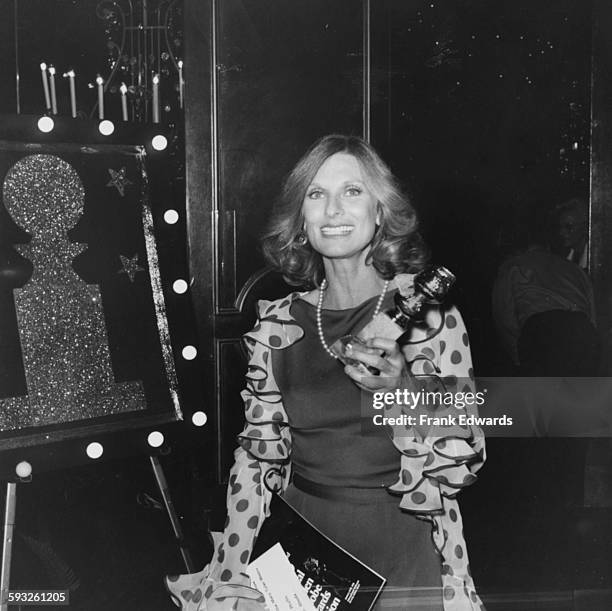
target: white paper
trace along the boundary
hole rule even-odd
[[[265,603],[269,611],[317,611],[300,582],[280,543],[277,543],[254,561],[249,564],[247,571],[253,587],[260,591],[265,597]]]

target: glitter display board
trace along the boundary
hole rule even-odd
[[[16,435],[22,439],[42,427],[51,433],[92,424],[115,423],[119,428],[130,416],[181,419],[176,377],[158,265],[152,218],[147,199],[147,177],[144,151],[138,147],[102,146],[94,149],[75,145],[50,145],[29,152],[27,146],[0,141],[0,170],[3,204],[0,215],[0,450]]]

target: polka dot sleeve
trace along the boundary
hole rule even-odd
[[[486,609],[476,591],[470,568],[467,547],[464,537],[462,518],[457,496],[460,490],[476,481],[476,473],[484,463],[485,455],[484,435],[479,426],[468,426],[461,438],[435,441],[434,445],[440,454],[454,457],[455,466],[448,469],[448,481],[441,477],[438,481],[442,490],[442,512],[432,516],[432,532],[434,543],[443,560],[442,572],[444,611],[480,611]],[[472,393],[476,391],[468,334],[463,320],[457,308],[451,307],[445,314],[444,328],[438,339],[439,359],[439,368],[446,383],[446,388],[456,393]],[[478,415],[477,406],[467,404],[464,408],[468,415]]]
[[[246,571],[257,535],[265,518],[269,515],[269,508],[273,492],[286,488],[289,478],[290,436],[286,413],[271,368],[271,350],[294,340],[296,335],[291,326],[283,327],[276,316],[266,317],[266,313],[271,314],[270,305],[259,303],[260,317],[253,331],[244,337],[249,356],[245,390],[241,393],[245,407],[245,428],[238,437],[239,446],[234,454],[235,461],[230,473],[227,494],[227,520],[223,535],[217,541],[204,596],[211,599],[207,608],[216,609],[213,602],[228,596],[229,592],[237,605],[236,609],[250,609],[255,601],[250,600],[250,582]]]
[[[475,482],[477,472],[484,462],[485,452],[483,433],[478,426],[448,426],[434,425],[427,434],[408,427],[403,431],[395,427],[393,442],[401,453],[401,469],[399,479],[390,489],[402,495],[400,508],[432,523],[432,541],[442,560],[443,601],[445,611],[476,611],[484,608],[476,591],[470,571],[467,549],[463,534],[462,519],[457,497],[461,489]],[[412,373],[424,382],[424,390],[441,390],[454,393],[475,393],[475,388],[468,334],[459,311],[454,306],[445,310],[441,331],[428,340],[412,345],[405,353]],[[476,406],[465,407],[468,415],[477,414]]]
[[[436,350],[439,354],[439,368],[447,389],[456,392],[474,392],[474,375],[468,334],[463,320],[457,308],[453,306],[445,313],[444,326],[437,340]]]
[[[402,466],[399,479],[391,488],[393,492],[403,493],[401,508],[420,515],[434,515],[443,512],[443,499],[456,496],[461,488],[471,484],[476,480],[475,474],[484,462],[485,453],[483,433],[479,427],[472,425],[434,423],[428,426],[395,427],[393,441],[402,454],[401,460]],[[468,335],[461,315],[455,307],[449,307],[444,313],[443,323],[439,332],[429,339],[407,346],[404,352],[411,372],[419,382],[423,391],[443,392],[447,395],[453,394],[456,403],[460,393],[476,393]],[[477,407],[473,398],[463,407],[468,415],[477,415]],[[393,406],[397,414],[416,413],[402,406]],[[431,415],[445,415],[449,411],[440,404]]]

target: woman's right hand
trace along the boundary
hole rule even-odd
[[[211,594],[210,598],[203,601],[197,611],[266,611],[265,600],[264,596],[257,590],[252,587],[228,583],[229,584],[218,585]]]
[[[209,564],[203,570],[197,573],[181,575],[176,577],[166,577],[165,581],[166,587],[175,605],[183,611],[265,611],[265,599],[259,591],[251,587],[249,578],[244,574],[242,583],[229,583],[216,581],[209,577]]]
[[[346,346],[346,355],[365,366],[378,369],[379,375],[364,373],[364,367],[358,367],[351,365],[346,365],[344,371],[359,388],[370,393],[392,391],[398,388],[405,388],[416,389],[416,383],[407,366],[405,357],[399,345],[392,339],[375,337],[368,340],[364,346],[358,343]]]

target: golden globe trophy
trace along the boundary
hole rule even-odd
[[[456,278],[448,269],[442,266],[430,266],[416,275],[412,289],[404,294],[399,291],[394,295],[394,307],[378,314],[360,331],[356,334],[347,335],[342,337],[331,346],[331,350],[336,354],[342,363],[364,368],[363,364],[351,358],[347,353],[347,348],[356,344],[366,346],[367,340],[373,337],[382,337],[396,340],[401,345],[407,343],[410,335],[411,327],[424,321],[424,311],[427,305],[439,305],[443,303],[448,293],[455,282]],[[369,373],[377,373],[371,368],[367,368]]]

